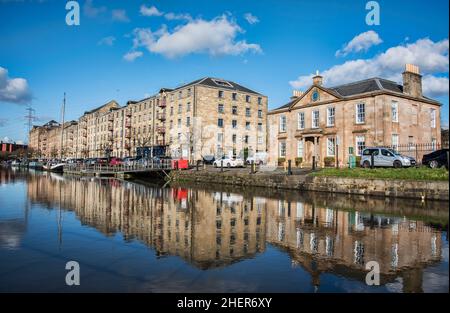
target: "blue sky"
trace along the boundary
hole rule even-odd
[[[448,1],[380,1],[380,25],[367,25],[365,21],[368,12],[365,8],[367,1],[279,1],[259,0],[197,1],[79,0],[81,14],[79,26],[68,26],[65,22],[66,15],[65,0],[0,0],[0,138],[7,137],[16,140],[27,140],[25,121],[26,107],[31,103],[37,117],[34,123],[41,124],[52,118],[58,120],[63,93],[67,93],[66,119],[76,119],[85,111],[115,99],[122,105],[128,100],[138,100],[156,92],[162,87],[172,87],[206,76],[220,77],[238,82],[269,97],[269,108],[274,108],[287,102],[294,88],[306,89],[312,73],[318,70],[324,75],[326,87],[358,79],[378,76],[400,81],[404,62],[418,63],[423,74],[425,94],[443,102],[443,123],[448,125]]]

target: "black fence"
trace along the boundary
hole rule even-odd
[[[407,156],[414,158],[418,164],[422,164],[422,159],[424,155],[431,153],[437,150],[444,149],[449,149],[449,142],[437,143],[423,143],[417,144],[415,143],[392,146],[385,146],[383,147],[388,148],[401,154]]]

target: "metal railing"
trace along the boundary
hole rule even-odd
[[[422,159],[424,155],[431,153],[437,150],[444,149],[449,149],[449,142],[429,142],[427,143],[415,143],[396,145],[386,146],[382,146],[392,150],[400,154],[414,158],[418,164],[422,164]]]
[[[91,165],[87,164],[68,164],[64,166],[64,171],[87,172],[113,173],[122,172],[134,172],[152,170],[158,169],[159,170],[169,169],[173,169],[171,160],[149,160],[142,162],[135,162],[128,164],[108,165],[110,164],[95,164]]]

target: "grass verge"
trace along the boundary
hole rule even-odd
[[[389,179],[414,180],[437,181],[444,181],[449,179],[448,172],[445,168],[433,169],[425,167],[420,167],[416,168],[402,168],[398,169],[390,168],[376,168],[372,169],[358,168],[343,168],[339,169],[335,168],[325,168],[312,173],[309,175],[316,176],[321,176],[344,177],[352,178],[373,179]]]

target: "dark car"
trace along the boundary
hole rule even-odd
[[[87,165],[95,165],[96,163],[96,159],[94,158],[89,158],[85,159],[84,163]]]
[[[213,155],[205,155],[204,157],[203,155],[203,160],[204,164],[213,164],[215,160],[215,156]]]
[[[450,149],[442,149],[433,152],[429,154],[424,155],[422,159],[422,164],[430,167],[431,168],[438,168],[444,166],[448,169],[448,161],[447,157],[449,150]]]
[[[95,164],[104,164],[104,165],[108,164],[108,158],[97,158],[95,162],[97,163]]]

